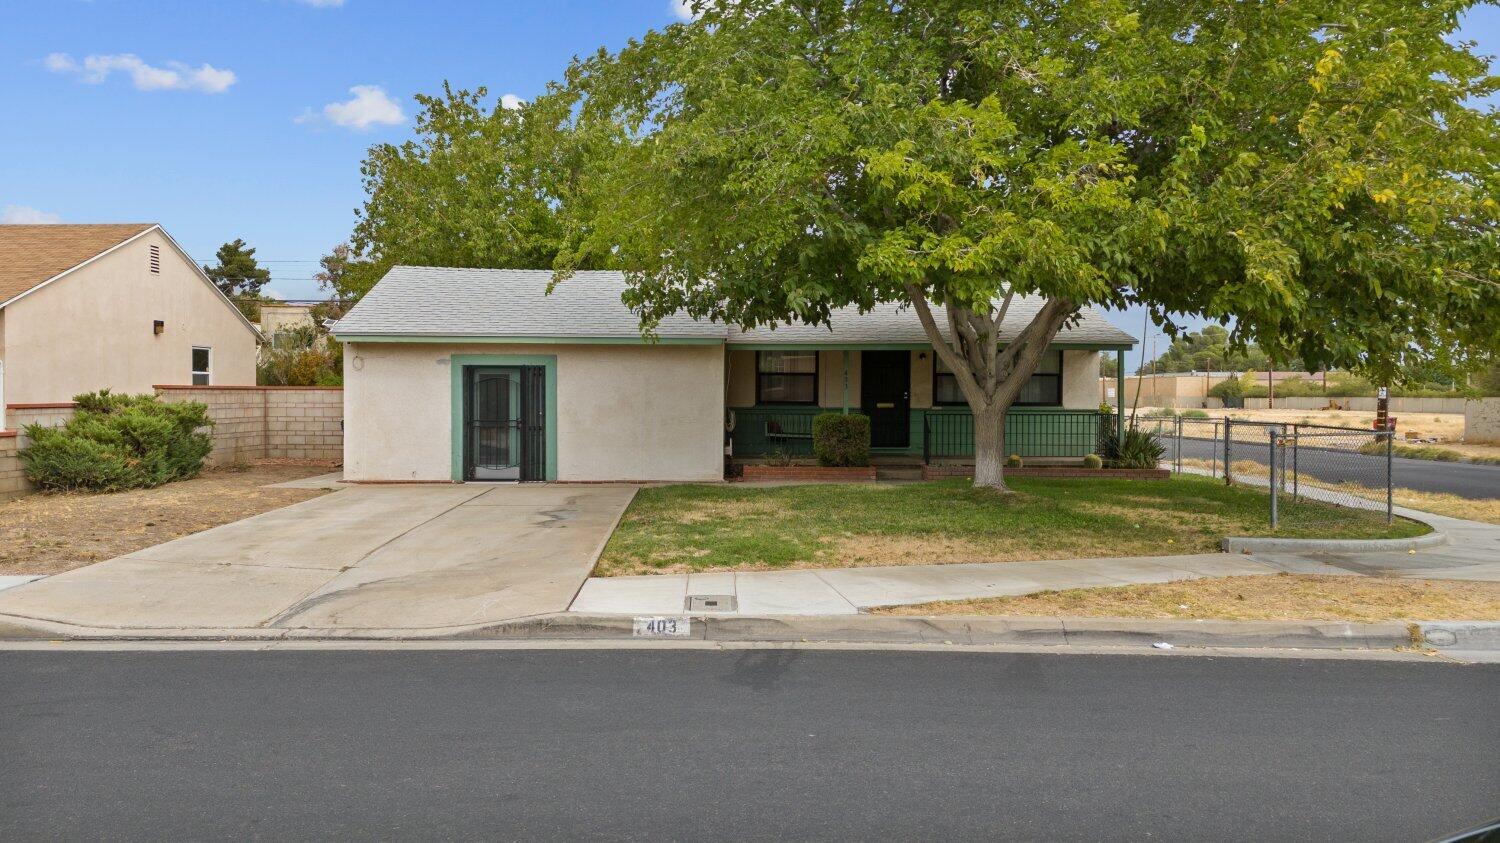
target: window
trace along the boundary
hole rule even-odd
[[[1019,392],[1015,401],[1014,406],[1061,406],[1062,352],[1057,349],[1045,353],[1040,360],[1036,371]],[[966,403],[955,376],[938,355],[934,354],[933,401],[934,405],[961,405]]]
[[[193,347],[191,351],[191,384],[196,385],[209,385],[211,381],[211,349],[206,347]]]
[[[817,396],[818,362],[816,351],[757,351],[757,383],[756,404],[816,404]]]

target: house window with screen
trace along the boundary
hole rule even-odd
[[[193,347],[191,351],[191,384],[196,385],[209,385],[211,381],[211,349],[206,347]]]
[[[816,351],[757,351],[757,385],[756,402],[770,404],[815,404],[817,397],[818,360]]]
[[[1037,370],[1020,391],[1013,406],[1062,406],[1062,350],[1052,350],[1045,353],[1039,362]],[[952,370],[946,366],[938,355],[934,354],[933,399],[935,405],[962,405],[966,403]]]

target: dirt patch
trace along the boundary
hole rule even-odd
[[[332,469],[326,464],[276,462],[206,471],[200,477],[155,488],[107,494],[36,494],[0,504],[0,574],[52,574],[70,570],[324,494],[325,490],[264,488],[272,484],[328,473]]]
[[[837,560],[841,566],[883,566],[925,564],[937,562],[948,563],[1021,561],[1029,556],[1024,552],[1018,552],[1013,548],[990,546],[972,540],[940,536],[924,536],[868,534],[824,537],[822,541],[829,546],[816,552],[825,561],[820,565],[794,567],[827,567],[828,560]]]
[[[1394,620],[1500,620],[1500,583],[1335,576],[1277,574],[1273,575],[1208,578],[1168,583],[1041,592],[1022,596],[932,603],[879,609],[876,613],[902,615],[1006,615],[1068,617],[1116,617],[1165,619],[1296,620],[1341,620],[1360,623]]]

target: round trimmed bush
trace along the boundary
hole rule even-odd
[[[1090,453],[1083,458],[1083,467],[1090,469],[1097,469],[1102,468],[1103,462],[1099,455]]]
[[[835,467],[869,466],[871,427],[869,417],[861,414],[823,413],[813,419],[812,429],[813,451],[821,466]]]
[[[1022,468],[1024,463],[1022,457],[1018,454],[1012,454],[1007,459],[1005,465],[1008,468]]]

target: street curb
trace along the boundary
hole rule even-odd
[[[1452,622],[1433,621],[1417,623],[1424,643],[1440,650],[1478,652],[1500,652],[1500,621]]]
[[[1407,624],[1396,622],[1365,624],[1324,621],[1194,621],[1087,618],[837,615],[809,616],[671,616],[680,621],[677,635],[639,633],[633,615],[588,615],[572,613],[535,618],[473,630],[454,637],[466,639],[607,639],[612,638],[667,639],[732,642],[906,643],[1066,645],[1125,645],[1148,646],[1163,642],[1182,647],[1293,648],[1322,649],[1390,649],[1413,645],[1413,634]]]
[[[1162,642],[1179,647],[1334,649],[1376,650],[1411,646],[1414,642],[1412,628],[1397,622],[1367,624],[1321,621],[1142,620],[1122,618],[1088,618],[853,615],[745,616],[668,615],[673,635],[646,631],[644,622],[658,617],[557,613],[474,627],[423,630],[377,629],[118,629],[71,628],[50,622],[26,623],[14,618],[0,620],[0,640],[266,641],[478,641],[573,640],[577,641],[662,640],[738,643],[980,644],[1152,646]],[[1478,649],[1474,642],[1484,635],[1500,650],[1500,622],[1429,622],[1425,627],[1442,639],[1441,630],[1454,630],[1452,649]]]
[[[1315,552],[1350,553],[1399,552],[1445,545],[1449,542],[1447,534],[1436,531],[1422,536],[1399,539],[1308,539],[1241,537],[1227,537],[1222,540],[1221,546],[1225,553],[1300,553]]]

